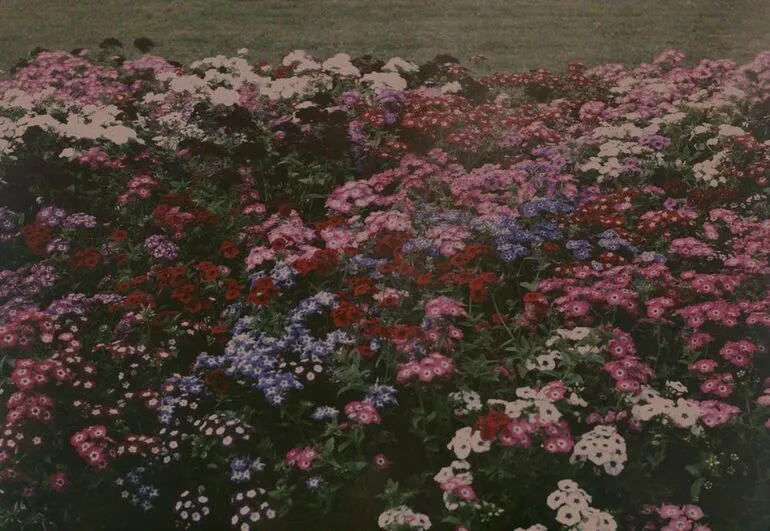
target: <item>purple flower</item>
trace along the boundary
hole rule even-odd
[[[667,210],[671,210],[677,207],[678,202],[676,199],[668,197],[664,202],[663,205]]]
[[[361,101],[361,96],[358,92],[354,91],[345,91],[340,97],[342,105],[346,107],[350,107],[353,106]]]
[[[649,136],[643,137],[640,141],[641,144],[657,151],[661,151],[670,145],[671,141],[668,137],[663,136],[659,135],[651,135]]]
[[[175,244],[168,240],[168,238],[162,235],[152,235],[147,238],[144,243],[145,247],[154,258],[162,258],[172,260],[176,259],[178,255],[178,248]]]
[[[66,212],[63,209],[55,207],[45,207],[38,212],[37,219],[40,223],[53,227],[59,226],[66,216]]]
[[[74,229],[77,227],[81,226],[85,228],[92,228],[96,227],[96,219],[94,216],[83,213],[77,213],[71,215],[64,220],[61,226],[66,229]]]
[[[6,207],[0,207],[0,231],[7,232],[12,232],[17,230],[20,218],[20,215],[12,211]]]

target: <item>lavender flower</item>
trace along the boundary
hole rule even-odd
[[[63,209],[55,207],[45,207],[39,211],[36,218],[39,222],[50,227],[54,227],[59,226],[66,217],[66,213]]]
[[[323,420],[332,419],[336,418],[339,414],[339,410],[335,408],[328,406],[320,406],[315,409],[311,415],[312,420]]]
[[[568,250],[572,251],[574,257],[578,260],[585,260],[590,256],[592,247],[590,243],[586,240],[569,240],[565,246]]]
[[[16,213],[12,211],[6,207],[0,207],[0,231],[7,233],[15,232],[18,228],[19,222],[20,224],[21,215]]]
[[[66,229],[74,229],[78,227],[93,228],[97,225],[96,219],[94,216],[83,213],[77,213],[69,216],[62,223],[62,227]]]
[[[346,91],[341,94],[340,99],[343,106],[347,107],[351,107],[360,102],[361,100],[361,96],[359,92],[353,91]]]
[[[380,384],[375,384],[370,387],[365,399],[363,400],[370,403],[377,408],[381,409],[389,405],[397,405],[397,401],[396,396],[397,392],[394,387]]]
[[[168,238],[162,235],[152,235],[147,238],[144,243],[145,247],[152,256],[159,259],[161,258],[171,260],[175,260],[178,255],[178,248],[175,244],[168,240]]]

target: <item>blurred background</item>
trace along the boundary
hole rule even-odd
[[[249,61],[274,60],[293,49],[303,49],[324,58],[342,51],[355,56],[369,53],[384,60],[394,55],[420,62],[444,52],[455,56],[467,65],[471,55],[485,55],[488,60],[475,70],[481,72],[527,69],[541,66],[559,70],[575,59],[590,65],[616,61],[627,65],[651,60],[657,51],[670,47],[682,49],[691,64],[701,58],[730,58],[744,63],[770,47],[770,0],[143,0],[0,0],[0,69],[7,70],[37,46],[49,49],[96,48],[105,37],[114,37],[125,43],[127,57],[141,55],[129,45],[136,37],[148,37],[158,44],[152,53],[185,63],[215,54],[234,55],[239,48],[250,48]]]

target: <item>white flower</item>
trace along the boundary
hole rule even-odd
[[[469,456],[471,452],[471,443],[470,443],[472,428],[470,427],[465,427],[457,431],[454,437],[447,447],[450,450],[454,452],[458,459],[463,459],[463,460]]]
[[[218,105],[232,106],[239,102],[239,94],[234,90],[230,90],[223,87],[219,87],[211,93],[210,98],[213,104]]]
[[[391,89],[403,91],[407,88],[407,82],[402,77],[395,73],[379,72],[373,72],[362,76],[361,81],[365,83],[371,83],[373,88],[376,90],[381,89]]]
[[[353,65],[351,61],[351,58],[348,54],[340,53],[326,60],[322,66],[323,70],[343,75],[359,77],[361,74],[358,68]]]
[[[695,425],[700,415],[700,409],[698,405],[691,401],[679,398],[675,407],[671,407],[667,412],[667,414],[676,425],[683,428],[691,427]]]
[[[530,407],[532,403],[526,400],[517,400],[513,402],[509,402],[497,399],[489,399],[486,403],[490,406],[502,406],[506,415],[512,419],[519,418],[524,410]]]
[[[239,55],[245,55],[249,53],[249,49],[247,48],[239,48],[236,53]]]
[[[654,417],[662,413],[665,408],[657,405],[651,404],[646,404],[642,405],[636,404],[638,405],[633,406],[631,412],[633,417],[638,420],[644,421],[648,421]]]
[[[745,134],[745,131],[743,129],[727,124],[721,124],[718,129],[718,135],[721,136],[731,137],[734,136],[740,136]]]
[[[62,150],[63,151],[59,154],[59,158],[66,158],[71,160],[75,157],[77,156],[78,152],[73,148],[66,148]]]
[[[542,354],[536,357],[535,361],[528,361],[525,367],[529,370],[534,370],[547,371],[555,369],[557,365],[557,360],[561,360],[561,355],[557,352],[553,351],[547,354]]]
[[[618,526],[614,519],[610,514],[594,508],[589,508],[583,513],[584,518],[583,522],[577,527],[582,531],[616,531]]]
[[[572,480],[567,479],[563,480],[560,480],[557,485],[559,490],[566,492],[574,492],[578,491],[579,487],[577,483]]]
[[[548,531],[547,527],[541,524],[536,524],[534,525],[529,527],[525,529],[525,528],[517,528],[513,531]]]
[[[586,327],[577,327],[570,330],[564,329],[557,329],[556,332],[559,336],[574,341],[579,341],[584,339],[588,337],[593,329]]]
[[[516,389],[516,396],[523,399],[533,399],[537,397],[537,391],[529,387],[520,387]]]
[[[490,450],[491,446],[491,441],[486,441],[482,440],[480,431],[475,431],[470,441],[471,445],[471,449],[476,453],[482,453]]]
[[[557,407],[550,402],[545,400],[536,400],[535,403],[538,409],[538,414],[541,420],[545,422],[555,422],[559,420],[562,416]]]
[[[603,437],[610,437],[617,433],[615,428],[611,426],[604,426],[600,425],[595,427],[592,431],[594,436]]]
[[[393,525],[405,525],[420,529],[428,529],[432,526],[429,518],[425,515],[414,512],[406,506],[401,506],[384,511],[378,518],[378,524],[381,529],[387,529]]]
[[[668,381],[668,379],[665,383],[666,387],[676,394],[683,394],[688,391],[686,386],[682,383],[678,381]]]
[[[564,505],[558,509],[555,519],[560,523],[567,526],[572,526],[576,524],[581,521],[580,512],[578,508],[568,505]]]
[[[461,84],[457,81],[453,81],[442,86],[441,91],[442,95],[445,94],[452,94],[460,92],[462,88]]]
[[[577,492],[573,493],[566,493],[565,498],[564,504],[572,507],[577,509],[582,512],[584,510],[589,508],[588,500],[586,498],[581,492]]]
[[[282,62],[283,66],[290,66],[296,63],[294,69],[296,73],[321,69],[321,65],[314,61],[308,53],[302,50],[295,50],[284,57]]]
[[[587,407],[588,403],[577,394],[573,392],[567,398],[567,403],[574,406]]]
[[[186,76],[180,76],[173,79],[169,85],[169,90],[180,93],[185,92],[195,93],[199,91],[208,89],[206,82],[202,79],[195,75],[188,75]]]
[[[141,144],[145,143],[136,137],[136,132],[129,128],[121,125],[116,126],[112,126],[104,129],[101,135],[116,144],[124,144],[131,140],[133,140]]]
[[[566,503],[566,496],[564,492],[558,490],[553,492],[549,495],[547,499],[547,503],[548,507],[555,510],[560,507]]]
[[[397,57],[393,57],[382,68],[382,72],[395,72],[399,71],[408,72],[415,72],[419,71],[419,66],[415,64]]]
[[[619,475],[624,469],[624,464],[618,461],[614,460],[610,460],[603,465],[604,470],[608,475],[615,476]]]

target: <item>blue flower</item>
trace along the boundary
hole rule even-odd
[[[295,269],[285,262],[277,262],[273,268],[270,275],[275,285],[280,288],[291,288],[296,284],[296,280],[298,273]]]
[[[519,258],[530,254],[530,251],[526,248],[520,245],[514,245],[511,249],[501,252],[500,253],[500,257],[504,262],[509,263],[516,261]]]
[[[389,405],[397,405],[397,401],[396,396],[397,392],[395,388],[391,386],[376,384],[371,386],[364,400],[365,401],[370,403],[379,409],[383,408]]]
[[[339,414],[338,410],[332,407],[328,406],[320,406],[315,409],[311,415],[312,420],[321,420],[332,419],[336,418]]]
[[[585,260],[589,258],[591,254],[592,246],[587,240],[569,240],[565,246],[568,250],[572,251],[574,257],[579,260]]]
[[[308,489],[312,491],[320,489],[323,485],[323,479],[318,476],[314,476],[308,479],[307,479],[305,483]]]

